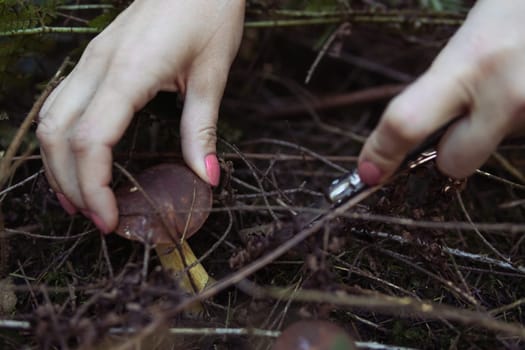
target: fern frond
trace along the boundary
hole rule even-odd
[[[55,20],[58,6],[63,4],[63,1],[44,1],[40,2],[24,0],[0,0],[0,32],[5,32],[21,30],[48,25]],[[0,100],[9,85],[19,86],[24,78],[17,69],[17,62],[23,57],[33,52],[39,52],[46,44],[41,37],[17,37],[4,37],[0,38]]]
[[[61,2],[55,1],[46,1],[39,5],[32,1],[22,0],[5,0],[0,3],[0,31],[4,31],[24,29],[42,25],[48,25],[55,17],[57,6],[61,4]]]

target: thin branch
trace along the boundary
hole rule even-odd
[[[471,218],[464,204],[461,194],[459,190],[456,190],[456,197],[465,216],[467,220],[472,226],[474,231],[481,240],[494,254],[510,264],[512,264],[509,257],[506,256],[501,253],[487,240],[476,226],[476,225]]]
[[[324,303],[353,308],[359,308],[391,315],[415,318],[421,318],[427,320],[446,320],[458,322],[465,325],[470,325],[484,328],[491,331],[504,333],[509,335],[518,337],[525,340],[525,327],[517,323],[509,323],[500,321],[494,318],[488,313],[456,308],[451,306],[436,303],[428,301],[421,301],[408,297],[396,297],[378,294],[376,295],[352,295],[341,292],[337,293],[312,290],[304,290],[298,291],[292,295],[288,289],[272,287],[261,287],[249,282],[252,291],[252,295],[258,298],[270,297],[271,298],[291,298],[295,301],[307,302]]]
[[[502,167],[517,179],[523,184],[525,184],[525,177],[523,173],[506,159],[503,155],[498,152],[494,152],[493,151],[492,156]]]
[[[168,333],[175,335],[188,335],[211,336],[250,336],[257,337],[276,338],[282,335],[280,331],[269,330],[257,328],[222,328],[172,328],[168,329]],[[415,349],[403,347],[387,345],[375,342],[370,342],[358,341],[354,344],[359,348],[377,350],[415,350]],[[0,328],[18,330],[30,330],[31,326],[30,322],[26,321],[4,319],[0,319]],[[110,328],[109,333],[114,334],[127,334],[136,332],[136,330],[129,328],[125,328]]]
[[[487,177],[488,178],[505,184],[517,189],[524,190],[525,190],[525,185],[519,184],[506,179],[492,174],[482,170],[478,169],[475,172],[475,174]]]
[[[305,84],[308,84],[310,81],[312,76],[321,60],[325,55],[328,50],[332,45],[335,39],[343,33],[350,35],[350,25],[348,22],[344,22],[330,35],[322,47],[311,66],[308,71],[305,80]]]
[[[309,108],[315,110],[323,110],[347,107],[352,105],[361,104],[390,99],[405,89],[407,84],[388,84],[384,85],[376,86],[354,91],[324,96],[315,96],[309,100],[309,106],[305,105],[303,101],[299,101],[295,98],[288,98],[272,99],[271,104],[265,103],[259,104],[252,107],[256,112],[257,117],[277,119],[293,117],[298,117],[307,112]]]
[[[262,197],[268,211],[272,217],[274,221],[279,221],[279,219],[274,212],[270,204],[266,195],[265,194],[265,190],[261,180],[257,174],[256,170],[253,164],[247,160],[236,146],[231,144],[224,139],[220,139],[220,141],[240,156],[241,158],[250,170],[253,177],[257,183],[258,187],[258,191],[264,195]]]
[[[71,61],[67,57],[60,66],[37,100],[33,105],[30,111],[18,129],[6,152],[0,161],[0,189],[4,186],[12,171],[11,163],[23,141],[24,137],[29,130],[32,124],[37,118],[41,108],[47,98],[60,81],[65,69]]]
[[[99,236],[101,240],[101,247],[103,254],[108,270],[110,280],[114,280],[114,274],[112,265],[111,260],[109,257],[109,254],[106,241],[105,236],[102,232]]]
[[[17,188],[22,186],[28,182],[36,178],[40,175],[44,173],[44,169],[41,169],[41,170],[21,181],[13,185],[12,185],[1,191],[0,192],[0,196],[1,196]],[[13,157],[13,159],[15,158],[19,158],[17,157]]]
[[[409,257],[406,257],[398,253],[394,252],[378,247],[373,247],[377,250],[383,253],[408,265],[411,269],[417,270],[441,283],[443,287],[460,296],[466,301],[470,303],[474,306],[479,307],[480,305],[478,300],[471,295],[469,290],[465,291],[451,281],[446,279],[442,277],[436,273],[430,271],[412,262]]]
[[[448,254],[465,259],[477,262],[492,265],[504,269],[509,270],[523,274],[525,273],[525,267],[520,266],[516,267],[507,262],[491,258],[483,254],[477,254],[468,252],[458,249],[445,246],[438,246],[442,251]],[[407,240],[401,236],[383,232],[376,231],[352,230],[354,232],[370,236],[389,239],[402,244],[407,244],[411,245],[416,244],[421,246],[425,246],[424,242],[416,238],[415,240]]]
[[[90,27],[50,27],[46,26],[44,27],[40,27],[20,29],[11,30],[0,32],[0,37],[4,37],[25,35],[46,34],[96,34],[101,32],[102,28]]]
[[[38,239],[55,240],[70,240],[80,238],[91,234],[99,230],[89,230],[75,235],[65,236],[53,236],[47,235],[37,234],[24,230],[16,229],[12,229],[6,228],[5,230],[6,234],[11,235],[21,235],[29,237]]]
[[[109,4],[77,4],[75,5],[60,5],[56,8],[59,10],[68,10],[72,11],[81,10],[85,10],[106,9],[113,9],[114,7],[113,5]]]
[[[355,220],[360,220],[411,227],[415,227],[431,229],[441,229],[445,230],[456,229],[470,231],[474,230],[469,222],[459,221],[449,221],[445,222],[418,220],[404,217],[396,217],[384,215],[355,212],[338,212],[337,216]],[[497,232],[512,233],[521,233],[525,232],[525,224],[508,222],[494,223],[482,223],[476,223],[477,229]],[[327,212],[323,209],[308,207],[301,207],[291,206],[287,209],[280,206],[272,206],[271,209],[275,211],[288,211],[291,209],[295,211],[322,214]],[[240,205],[228,207],[231,210],[253,212],[267,210],[267,206],[253,205]],[[211,212],[221,212],[226,209],[221,208],[212,208]]]
[[[255,144],[264,143],[273,144],[290,148],[303,152],[310,156],[315,158],[327,165],[335,169],[344,173],[349,170],[337,164],[332,162],[322,155],[307,148],[291,142],[282,140],[267,138],[261,138],[249,142],[245,142],[245,144]]]

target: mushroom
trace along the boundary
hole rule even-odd
[[[188,266],[192,265],[198,260],[187,242],[188,238],[198,231],[208,217],[212,204],[212,195],[210,186],[193,173],[188,167],[179,164],[165,163],[146,169],[135,178],[143,192],[134,183],[128,183],[115,190],[119,209],[119,222],[116,233],[126,238],[154,245],[163,267],[180,274]],[[181,277],[180,283],[183,289],[191,294],[202,291],[211,280],[203,266],[199,262]]]
[[[277,339],[273,345],[272,350],[356,350],[355,343],[344,329],[328,321],[314,320],[303,320],[295,323],[285,329]]]

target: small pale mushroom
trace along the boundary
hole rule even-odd
[[[163,267],[180,274],[186,267],[195,263],[197,259],[187,242],[188,238],[198,231],[208,217],[212,204],[212,195],[210,186],[203,181],[188,168],[179,164],[165,163],[146,169],[134,178],[146,194],[142,193],[133,183],[128,183],[115,190],[119,209],[119,222],[116,233],[126,238],[154,245]],[[203,266],[199,262],[180,278],[181,287],[190,294],[201,291],[210,282],[210,278]],[[183,255],[179,254],[177,242]]]
[[[336,324],[327,321],[317,320],[303,320],[294,323],[285,329],[277,339],[273,345],[272,350],[356,350],[355,343],[345,330]]]

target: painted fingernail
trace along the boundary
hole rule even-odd
[[[369,185],[374,185],[378,184],[381,180],[383,173],[375,164],[369,161],[362,161],[358,167],[359,175],[362,181]]]
[[[205,165],[207,174],[209,181],[212,186],[216,186],[219,184],[220,176],[220,168],[218,160],[216,155],[214,154],[210,154],[205,157]]]
[[[105,223],[101,220],[99,216],[98,217],[95,213],[91,213],[91,219],[97,228],[105,234],[111,233],[110,232]]]
[[[56,193],[56,196],[63,209],[70,215],[74,215],[77,211],[77,208],[61,193]]]

